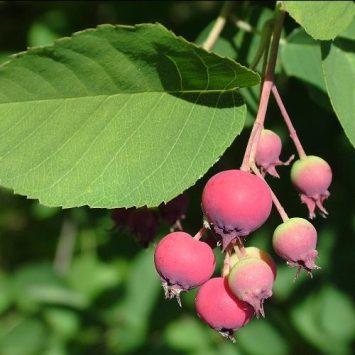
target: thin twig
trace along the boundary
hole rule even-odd
[[[195,235],[193,238],[193,239],[198,240],[199,240],[203,237],[204,233],[208,230],[204,227],[202,227]]]
[[[274,96],[278,106],[286,124],[289,131],[290,136],[292,140],[293,141],[299,156],[301,159],[306,157],[306,154],[300,141],[298,137],[297,133],[295,129],[284,105],[280,95],[275,85],[273,85],[272,90],[272,92]]]
[[[268,48],[269,46],[272,33],[272,27],[273,19],[266,21],[263,26],[262,32],[258,48],[252,61],[250,65],[250,68],[254,70],[262,57],[263,57],[264,52],[267,51],[268,53]]]
[[[201,47],[208,51],[212,50],[218,39],[225,25],[230,12],[232,7],[234,4],[230,1],[226,1],[223,5],[219,15],[214,24],[207,38]]]
[[[270,94],[274,81],[274,74],[280,38],[285,14],[284,11],[277,9],[276,17],[274,27],[273,36],[269,58],[266,69],[259,106],[257,116],[253,126],[251,134],[249,138],[241,167],[241,170],[249,171],[251,165],[254,161],[254,158],[257,145],[259,141],[261,131],[263,128]]]

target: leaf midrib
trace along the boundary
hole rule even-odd
[[[38,102],[51,102],[61,100],[71,100],[89,98],[93,99],[103,97],[113,97],[121,95],[147,94],[155,94],[162,93],[174,95],[175,94],[197,94],[202,95],[213,94],[217,94],[232,93],[237,91],[240,87],[235,87],[230,89],[210,90],[186,90],[180,91],[182,90],[174,91],[142,91],[128,92],[124,92],[113,94],[106,94],[81,96],[69,97],[62,97],[47,99],[35,99],[19,101],[15,101],[1,102],[0,106],[4,105],[25,103]]]

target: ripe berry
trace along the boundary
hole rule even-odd
[[[267,263],[271,269],[274,275],[274,280],[276,277],[277,271],[275,262],[273,260],[271,256],[266,252],[258,248],[254,247],[248,247],[244,248],[244,253],[245,253],[243,257],[238,257],[236,253],[235,253],[231,255],[229,263],[230,263],[230,268],[233,268],[234,265],[243,258],[246,257],[252,257],[260,259]]]
[[[212,328],[218,331],[222,335],[234,341],[233,334],[234,331],[242,327],[250,321],[254,313],[253,308],[248,304],[235,297],[231,292],[228,287],[227,279],[221,277],[217,277],[209,280],[201,286],[196,296],[195,303],[198,316]]]
[[[281,153],[282,147],[282,143],[280,138],[277,134],[272,131],[264,128],[261,132],[258,144],[255,155],[255,160],[256,164],[260,167],[261,172],[264,176],[267,173],[275,177],[280,177],[276,170],[276,166],[287,165],[293,160],[294,156],[291,156],[289,160],[283,163],[279,158]]]
[[[246,236],[261,226],[268,219],[272,206],[272,202],[270,190],[267,184],[259,177],[250,173],[239,170],[228,170],[219,173],[210,178],[203,191],[202,200],[202,209],[211,229],[222,239],[223,250],[233,241],[243,236]]]
[[[162,280],[162,285],[165,292],[165,297],[170,299],[176,296],[180,306],[181,304],[179,295],[181,291],[186,291],[201,285],[211,277],[215,268],[215,257],[211,248],[205,243],[195,239],[185,232],[174,232],[165,236],[158,244],[155,251],[154,259],[156,269],[160,275]]]
[[[308,156],[296,161],[293,165],[291,171],[291,179],[294,185],[300,192],[301,201],[307,205],[309,212],[309,217],[314,219],[315,215],[314,211],[317,206],[323,216],[328,214],[323,205],[324,200],[330,195],[328,189],[332,180],[332,172],[328,163],[320,157],[314,156]]]
[[[257,316],[261,315],[264,317],[264,313],[263,304],[264,300],[272,296],[272,289],[274,281],[274,274],[270,266],[261,259],[253,257],[246,257],[237,262],[230,272],[228,279],[229,288],[236,297],[250,304],[254,309]]]
[[[316,250],[317,236],[317,231],[311,223],[305,219],[301,218],[290,218],[290,219],[278,226],[275,230],[273,236],[273,246],[276,253],[281,257],[286,260],[288,265],[298,268],[298,274],[302,267],[311,275],[311,270],[319,268],[315,263],[318,254]]]

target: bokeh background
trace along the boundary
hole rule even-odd
[[[187,354],[198,355],[227,354],[245,355],[322,354],[342,355],[353,353],[355,336],[354,285],[355,174],[354,151],[345,136],[327,100],[308,85],[284,74],[280,62],[278,80],[286,103],[307,152],[322,156],[334,169],[334,181],[331,187],[331,198],[325,203],[330,213],[328,219],[316,218],[315,224],[319,232],[319,264],[322,268],[310,279],[303,274],[297,281],[293,281],[295,271],[288,268],[274,255],[278,263],[278,274],[273,298],[266,303],[266,319],[253,321],[237,333],[237,344],[231,344],[200,322],[194,311],[194,291],[184,295],[182,309],[173,301],[165,301],[153,264],[154,243],[170,230],[166,224],[160,223],[155,241],[145,250],[128,231],[114,230],[110,211],[84,208],[64,210],[46,207],[0,188],[0,355],[129,354]],[[193,42],[217,15],[222,3],[214,1],[124,1],[120,2],[0,1],[0,61],[4,62],[9,54],[24,50],[29,46],[51,44],[55,39],[101,23],[128,24],[158,22]],[[215,166],[194,186],[187,191],[190,201],[183,225],[187,232],[194,233],[201,227],[202,216],[199,205],[202,188],[209,176],[222,169],[237,167],[240,163],[257,103],[251,102],[246,128]],[[290,184],[288,167],[280,167],[281,180],[271,180],[271,185],[291,216],[306,216],[306,210]],[[235,57],[244,64],[248,64],[248,51],[256,37],[250,32],[235,36],[238,29],[230,25],[222,34],[226,42],[234,35]],[[247,244],[258,246],[270,251],[272,233],[280,219],[274,212],[267,224],[249,238]],[[278,132],[284,139],[283,160],[293,153],[293,148],[277,109],[272,104],[268,112],[267,126]],[[236,11],[253,6],[272,9],[274,2],[250,2],[237,3]],[[285,36],[298,26],[288,17],[285,26]],[[216,255],[221,263],[221,252],[215,249]],[[250,18],[252,25],[257,20]]]

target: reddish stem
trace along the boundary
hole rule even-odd
[[[276,63],[279,44],[285,12],[281,10],[277,10],[277,14],[274,27],[273,36],[271,47],[269,60],[267,64],[265,75],[265,79],[262,85],[262,89],[260,101],[257,116],[252,129],[247,145],[242,164],[240,170],[249,171],[252,163],[253,163],[256,149],[260,136],[261,131],[263,128],[271,90],[274,84],[274,72]]]
[[[277,88],[274,84],[272,90],[272,92],[274,96],[278,106],[286,124],[289,131],[290,136],[294,143],[299,156],[301,159],[306,157],[306,154],[299,139],[296,131],[293,125],[290,117],[287,112]]]
[[[257,116],[252,129],[248,142],[244,156],[242,164],[240,169],[244,171],[250,171],[250,161],[253,155],[251,154],[255,154],[253,147],[256,146],[255,142],[258,142],[259,138],[259,133],[263,128],[265,118],[271,89],[274,82],[267,80],[265,80],[262,87],[262,91],[258,111]]]
[[[203,236],[207,229],[204,227],[202,227],[195,235],[193,238],[193,239],[198,240],[200,240]]]

